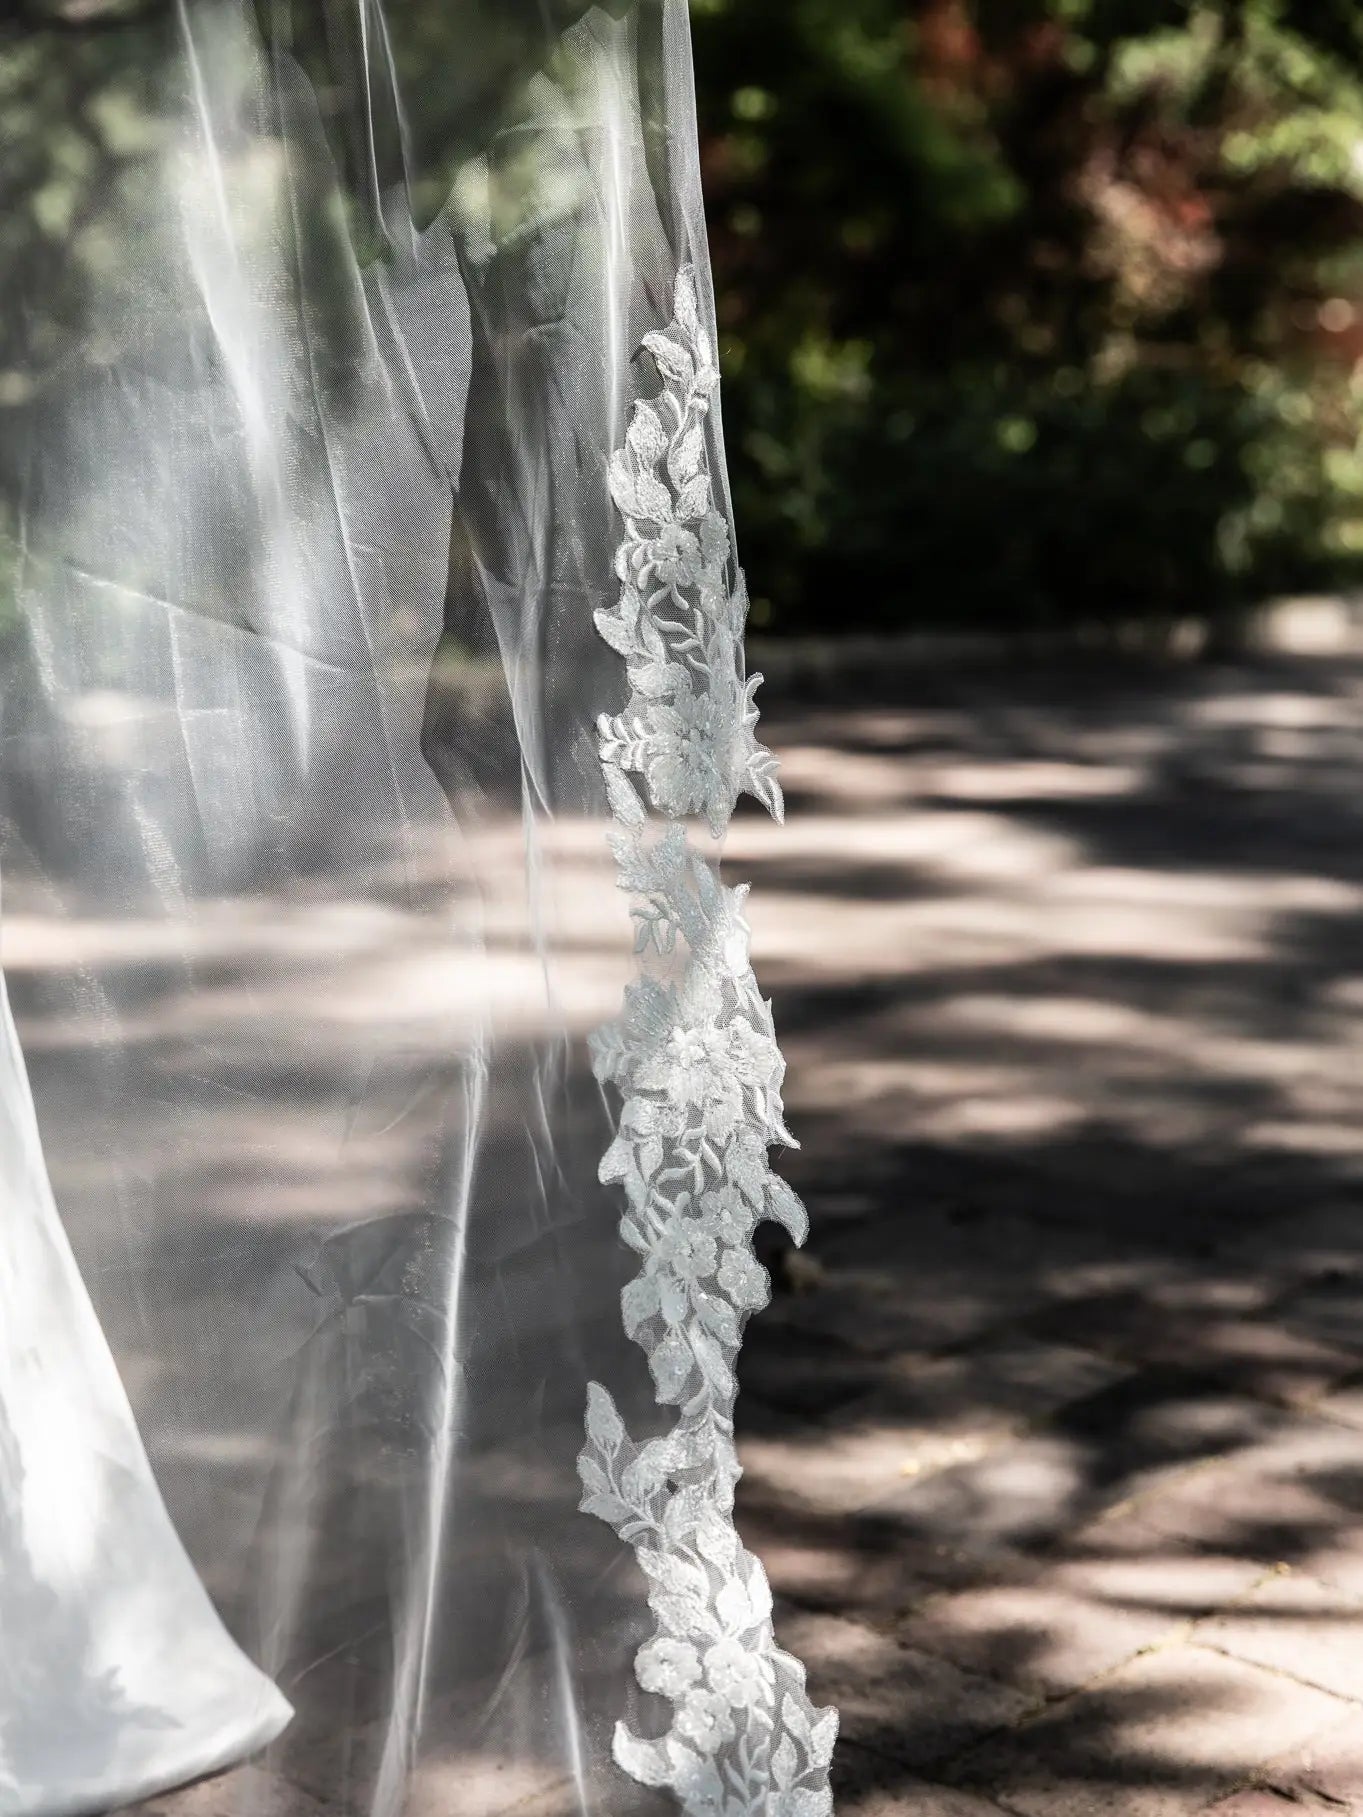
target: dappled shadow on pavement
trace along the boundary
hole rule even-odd
[[[791,786],[792,823],[778,835],[744,820],[730,841],[734,868],[752,877],[756,950],[790,1060],[788,1107],[804,1148],[787,1165],[814,1218],[809,1257],[776,1259],[784,1291],[749,1331],[744,1363],[742,1519],[787,1607],[783,1636],[809,1660],[813,1691],[844,1706],[842,1810],[1077,1816],[1198,1811],[1260,1784],[1335,1809],[1363,1804],[1363,1288],[1360,1013],[1363,1009],[1363,666],[1339,660],[1117,675],[1099,670],[925,677],[898,698],[782,705],[768,720]]]

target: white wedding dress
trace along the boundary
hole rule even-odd
[[[76,9],[42,0],[20,31],[0,27],[0,166],[11,171],[0,354],[0,966],[0,1808],[31,1817],[108,1809],[259,1755],[238,1803],[295,1798],[370,1813],[825,1817],[836,1716],[810,1707],[800,1666],[775,1644],[766,1578],[733,1529],[735,1360],[744,1322],[768,1294],[751,1238],[763,1217],[803,1236],[804,1212],[767,1160],[786,1132],[773,1024],[749,967],[743,890],[719,883],[713,846],[742,792],[781,812],[741,655],[746,598],[731,544],[684,0],[199,0]]]
[[[0,1184],[5,1212],[0,1234],[0,1604],[0,1809],[68,1813],[106,1810],[234,1762],[274,1738],[292,1714],[282,1694],[241,1653],[223,1627],[167,1515],[134,1425],[132,1413],[53,1205],[8,1000],[0,994]]]

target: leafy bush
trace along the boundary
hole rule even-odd
[[[1188,6],[1140,0],[693,0],[738,517],[759,620],[777,629],[959,624],[1035,626],[1229,616],[1265,594],[1352,579],[1363,543],[1363,479],[1354,370],[1363,342],[1363,17],[1353,5],[1257,0]]]

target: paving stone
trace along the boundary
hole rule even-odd
[[[904,1644],[867,1626],[841,1618],[799,1612],[779,1619],[782,1644],[808,1664],[810,1693],[817,1704],[834,1703],[841,1710],[841,1735],[849,1742],[916,1770],[957,1752],[1020,1717],[1032,1703],[1025,1695]]]
[[[1119,1503],[1099,1513],[1095,1519],[1062,1535],[1044,1556],[1074,1561],[1130,1559],[1140,1561],[1180,1555],[1219,1557],[1215,1549],[1181,1533],[1165,1530],[1145,1517],[1145,1509],[1162,1498],[1158,1494],[1143,1501]],[[1253,1562],[1232,1553],[1224,1555],[1246,1566]],[[1178,1478],[1165,1494],[1177,1493]]]
[[[1305,1403],[1320,1400],[1356,1367],[1356,1356],[1345,1349],[1284,1328],[1272,1317],[1225,1316],[1175,1320],[1148,1308],[1149,1322],[1116,1346],[1125,1359],[1146,1365],[1186,1367],[1219,1377],[1239,1393],[1276,1402]]]
[[[1169,1321],[1187,1325],[1205,1318],[1255,1318],[1282,1292],[1282,1276],[1260,1267],[1242,1267],[1222,1248],[1214,1258],[1180,1269],[1169,1278],[1152,1283],[1144,1292],[1145,1302]]]
[[[1342,1507],[1363,1513],[1363,1438],[1357,1431],[1329,1420],[1296,1422],[1262,1444],[1265,1466],[1281,1480],[1290,1480],[1307,1485]]]
[[[974,1455],[1008,1439],[1006,1428],[991,1435],[979,1431],[970,1439],[917,1435],[874,1410],[861,1421],[838,1422],[831,1430],[748,1432],[738,1448],[744,1472],[768,1499],[774,1494],[788,1496],[795,1505],[844,1516],[889,1506],[903,1486],[933,1467],[944,1468],[957,1446]]]
[[[875,1392],[844,1406],[819,1431],[766,1420],[757,1429],[739,1412],[740,1452],[746,1471],[769,1488],[777,1487],[820,1509],[850,1513],[883,1505],[907,1482],[989,1455],[1030,1420],[1112,1382],[1117,1372],[1108,1364],[1081,1351],[1018,1339],[957,1357],[892,1356],[882,1363]]]
[[[800,1322],[818,1299],[821,1328],[836,1331],[852,1349],[934,1349],[963,1344],[1081,1288],[1093,1269],[1113,1267],[1114,1235],[1038,1223],[1036,1215],[938,1205],[906,1212],[900,1198],[893,1213],[835,1231],[820,1247],[827,1285],[788,1315]]]
[[[1040,1695],[1057,1696],[1077,1689],[1140,1652],[1184,1630],[1199,1617],[1246,1592],[1262,1572],[1257,1564],[1173,1549],[1157,1541],[1153,1554],[1064,1562],[1032,1567],[1025,1576],[940,1596],[925,1604],[900,1630],[906,1642]]]
[[[337,1711],[329,1721],[323,1716],[304,1729],[288,1734],[288,1750],[280,1756],[285,1776],[333,1812],[361,1811],[380,1763],[385,1739],[385,1726],[376,1722],[355,1726],[344,1712]]]
[[[1363,1712],[1355,1708],[1339,1723],[1313,1737],[1305,1745],[1270,1763],[1259,1775],[1266,1784],[1292,1794],[1302,1788],[1329,1799],[1351,1812],[1363,1809]]]
[[[1352,1276],[1363,1278],[1363,1214],[1357,1200],[1340,1199],[1273,1221],[1222,1252],[1221,1260],[1249,1278],[1273,1282],[1274,1298],[1280,1297],[1285,1284],[1305,1283],[1324,1278],[1346,1279]]]
[[[1315,1532],[1331,1532],[1341,1515],[1335,1506],[1300,1484],[1263,1473],[1242,1458],[1191,1471],[1135,1505],[1130,1512],[1138,1527],[1230,1555],[1256,1559],[1269,1566],[1282,1562],[1296,1563]]]
[[[1125,1495],[1140,1493],[1145,1484],[1191,1464],[1259,1443],[1286,1423],[1282,1415],[1230,1390],[1213,1372],[1151,1366],[1126,1375],[1090,1397],[1066,1407],[1052,1422],[1053,1428],[1082,1442],[1092,1458],[1091,1475],[1105,1484],[1118,1476]]]
[[[1097,1813],[1120,1813],[1122,1817],[1188,1817],[1247,1779],[1264,1758],[1300,1745],[1338,1722],[1344,1706],[1328,1694],[1206,1649],[1178,1645],[1139,1656],[1096,1685],[977,1750],[949,1776],[1030,1817],[1097,1817]]]
[[[1153,1301],[1150,1290],[1143,1285],[1138,1288],[1125,1287],[1070,1298],[1048,1307],[1028,1321],[1027,1328],[1043,1334],[1052,1340],[1116,1358],[1139,1356],[1143,1345],[1167,1331],[1172,1315]]]
[[[1089,1503],[1090,1487],[1083,1448],[1069,1440],[1044,1431],[1009,1440],[982,1457],[907,1483],[901,1478],[897,1494],[888,1494],[882,1507],[899,1515],[915,1532],[950,1535],[955,1544],[985,1553],[1014,1549],[1051,1540],[1094,1511]]]
[[[965,1352],[934,1358],[900,1356],[889,1359],[881,1371],[875,1390],[878,1402],[904,1418],[909,1425],[932,1430],[970,1430],[970,1423],[988,1416],[1011,1429],[1023,1422],[1036,1422],[1069,1403],[1086,1399],[1120,1378],[1126,1371],[1082,1348],[1016,1332],[988,1337]]]
[[[177,1791],[162,1794],[134,1808],[150,1817],[322,1817],[327,1807],[304,1789],[274,1771],[248,1766],[206,1778]]]
[[[1363,1429],[1363,1372],[1335,1386],[1332,1392],[1322,1399],[1316,1410],[1323,1416],[1358,1429]]]
[[[1075,1688],[1157,1640],[1170,1628],[1167,1620],[1142,1620],[1137,1612],[1111,1610],[1046,1580],[1027,1586],[1003,1586],[962,1593],[926,1607],[903,1630],[906,1642],[1039,1696],[1055,1696]]]
[[[582,1790],[572,1778],[562,1778],[528,1795],[513,1796],[512,1802],[489,1802],[489,1796],[496,1796],[495,1788],[485,1777],[466,1784],[456,1772],[442,1779],[418,1778],[418,1792],[406,1809],[423,1817],[582,1817],[584,1807]],[[589,1790],[591,1817],[676,1817],[677,1803],[668,1793],[643,1787],[612,1767]],[[508,1775],[505,1789],[512,1790],[515,1781]]]
[[[1300,1569],[1323,1583],[1331,1585],[1355,1602],[1363,1602],[1363,1521],[1346,1515],[1330,1529],[1311,1533],[1296,1562]]]
[[[1240,1602],[1199,1624],[1194,1637],[1199,1643],[1273,1669],[1346,1698],[1363,1699],[1363,1605],[1345,1600],[1337,1589],[1292,1572],[1280,1570],[1261,1582]]]
[[[738,1495],[737,1520],[746,1545],[761,1558],[775,1594],[806,1608],[864,1619],[878,1626],[891,1626],[905,1613],[945,1587],[972,1583],[980,1577],[981,1560],[938,1541],[913,1537],[894,1521],[867,1516],[850,1519],[797,1506],[745,1478]]]
[[[1275,1309],[1276,1316],[1286,1329],[1304,1334],[1315,1340],[1357,1354],[1363,1351],[1363,1279],[1327,1279],[1314,1284]]]
[[[424,1764],[415,1772],[403,1809],[411,1817],[447,1817],[456,1810],[463,1817],[574,1817],[582,1808],[577,1786],[565,1781],[558,1767],[550,1768],[529,1759],[513,1760],[461,1750],[458,1758],[445,1763]],[[663,1803],[643,1788],[631,1786],[627,1803],[623,1792],[613,1808],[600,1803],[593,1807],[608,1817],[662,1817]]]
[[[1044,1296],[1020,1274],[972,1275],[964,1265],[949,1276],[933,1270],[896,1272],[891,1266],[857,1271],[828,1262],[821,1284],[813,1294],[773,1304],[763,1316],[795,1333],[810,1330],[835,1338],[851,1353],[873,1358],[906,1350],[929,1351],[971,1341],[989,1329],[1003,1325]]]
[[[1259,1404],[1226,1392],[1221,1384],[1175,1372],[1149,1371],[1138,1377],[1124,1376],[1092,1396],[1058,1409],[1048,1425],[992,1449],[979,1459],[931,1475],[883,1502],[917,1528],[951,1535],[956,1544],[974,1549],[1033,1548],[1056,1544],[1066,1533],[1095,1519],[1103,1510],[1176,1481],[1192,1462],[1250,1442],[1279,1416]]]
[[[883,1379],[879,1360],[847,1349],[839,1340],[820,1329],[817,1303],[799,1324],[755,1321],[749,1329],[739,1361],[740,1422],[755,1399],[802,1419],[819,1419],[838,1412],[844,1405],[874,1392]]]
[[[1192,1472],[1138,1504],[1139,1519],[1149,1525],[1227,1553],[1243,1553],[1276,1562],[1314,1566],[1320,1552],[1334,1548],[1340,1533],[1356,1528],[1363,1508],[1363,1435],[1330,1421],[1298,1417],[1226,1460]]]
[[[1003,1817],[1000,1807],[983,1795],[922,1780],[909,1770],[852,1743],[840,1740],[834,1757],[832,1783],[838,1817]]]
[[[384,1683],[351,1658],[337,1656],[306,1671],[296,1691],[286,1677],[280,1687],[295,1704],[297,1714],[265,1754],[266,1765],[337,1813],[363,1804],[381,1755],[386,1726],[381,1716],[390,1695]]]
[[[1249,1788],[1205,1808],[1207,1817],[1304,1817],[1300,1804],[1266,1788]]]

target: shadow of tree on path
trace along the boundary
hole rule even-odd
[[[860,701],[783,702],[771,715],[773,744],[788,753],[793,819],[778,840],[739,825],[733,866],[753,878],[757,958],[790,1059],[791,1122],[805,1145],[786,1170],[811,1207],[813,1259],[776,1257],[786,1290],[748,1332],[739,1420],[747,1467],[740,1514],[788,1606],[784,1636],[809,1659],[813,1690],[845,1708],[843,1807],[856,1813],[929,1808],[924,1775],[1025,1815],[1199,1808],[1261,1771],[1297,1796],[1331,1789],[1292,1756],[1311,1735],[1354,1722],[1363,1687],[1363,1235],[1360,1152],[1363,907],[1363,667],[1355,661],[1273,663],[1140,676],[1094,671],[938,674]]]

